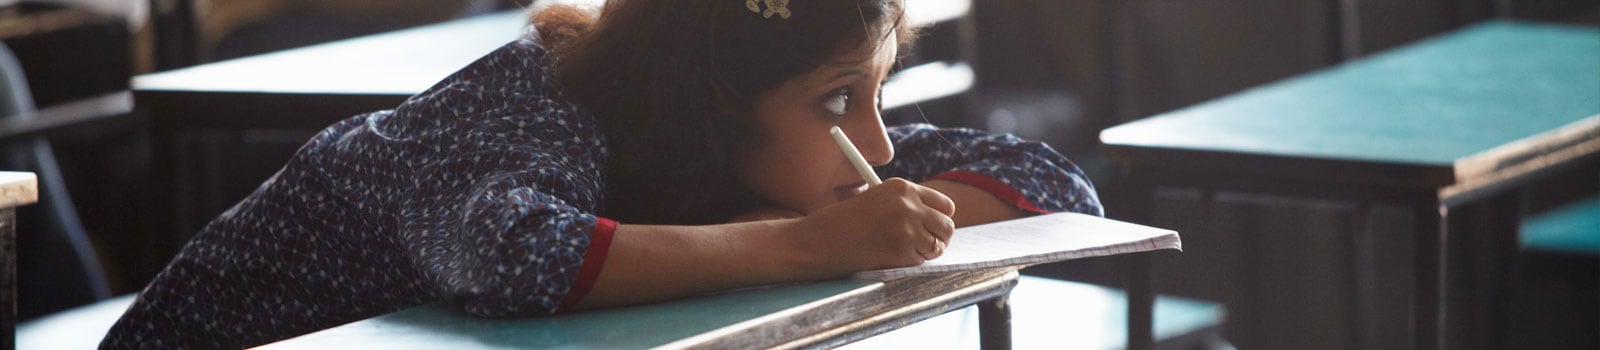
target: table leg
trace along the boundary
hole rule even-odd
[[[981,348],[987,350],[1003,350],[1012,348],[1011,316],[1008,301],[1009,293],[978,303],[980,327]]]
[[[5,308],[0,313],[0,349],[11,349],[15,347],[15,327],[17,323],[16,302],[16,247],[15,212],[14,208],[0,208],[0,307]]]
[[[1447,229],[1448,209],[1444,207],[1436,200],[1428,200],[1414,208],[1414,219],[1416,223],[1415,292],[1413,296],[1414,349],[1443,349],[1443,322],[1446,318],[1446,310],[1442,307],[1446,296],[1445,279],[1447,248]]]
[[[1125,261],[1127,265],[1126,277],[1128,302],[1127,311],[1127,350],[1146,350],[1154,348],[1153,319],[1153,311],[1154,293],[1152,285],[1150,253],[1127,254]],[[1123,213],[1131,222],[1145,223],[1150,222],[1153,210],[1150,206],[1155,194],[1155,186],[1142,177],[1138,176],[1139,172],[1124,173],[1124,185],[1128,192],[1124,198]],[[1211,206],[1211,191],[1206,191],[1206,203],[1201,204],[1208,210]]]
[[[1512,292],[1519,288],[1520,279],[1519,267],[1525,264],[1520,255],[1522,250],[1520,238],[1521,227],[1529,212],[1529,204],[1532,199],[1526,190],[1519,190],[1514,195],[1512,204],[1502,207],[1503,220],[1497,228],[1491,248],[1497,260],[1491,263],[1497,267],[1495,278],[1490,284],[1491,288],[1499,293],[1493,310],[1488,319],[1496,321],[1491,326],[1496,335],[1492,347],[1506,349],[1515,347],[1510,330],[1510,322],[1514,322],[1514,310],[1520,309],[1517,304],[1518,293]]]
[[[1127,296],[1129,300],[1128,309],[1128,332],[1127,349],[1134,350],[1146,350],[1154,348],[1153,322],[1153,312],[1154,294],[1151,286],[1150,267],[1150,259],[1148,253],[1140,253],[1129,256],[1129,263]]]
[[[168,252],[166,243],[175,235],[179,235],[178,222],[180,181],[187,180],[180,177],[180,133],[174,116],[161,104],[141,102],[143,111],[149,115],[150,130],[152,190],[148,192],[153,197],[148,202],[153,208],[152,228],[144,237],[122,237],[117,239],[120,243],[142,252],[129,259],[123,259],[131,264],[125,273],[135,279],[146,280],[158,274],[175,251]],[[137,93],[134,99],[143,101]]]
[[[1352,318],[1356,335],[1355,343],[1358,349],[1380,349],[1379,342],[1378,320],[1379,310],[1377,298],[1380,296],[1378,284],[1378,270],[1380,265],[1377,261],[1377,256],[1373,225],[1374,204],[1364,200],[1357,203],[1353,209],[1355,226],[1350,240],[1351,265],[1355,267],[1351,275],[1352,294],[1354,309]]]
[[[1444,301],[1449,317],[1446,321],[1445,346],[1452,349],[1494,349],[1511,346],[1505,340],[1510,298],[1514,287],[1508,283],[1513,275],[1519,243],[1516,237],[1525,209],[1525,197],[1520,190],[1494,196],[1495,197],[1453,209],[1449,225],[1449,264],[1445,277],[1450,293]]]

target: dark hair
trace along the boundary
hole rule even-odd
[[[762,202],[739,181],[740,152],[759,143],[753,109],[758,95],[826,64],[837,55],[866,43],[883,41],[892,30],[901,34],[900,45],[909,41],[913,33],[906,27],[901,0],[804,0],[788,2],[790,17],[764,17],[737,0],[609,0],[596,22],[588,23],[582,11],[567,7],[550,8],[533,18],[555,56],[556,74],[566,96],[594,114],[609,146],[606,202],[602,214],[628,223],[703,224],[723,221]]]

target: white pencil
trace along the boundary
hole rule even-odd
[[[840,148],[845,154],[861,177],[871,186],[881,185],[882,181],[871,168],[855,146],[838,126],[835,126],[830,129],[830,133]]]

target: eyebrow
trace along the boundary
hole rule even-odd
[[[852,67],[839,72],[835,74],[823,82],[826,84],[830,84],[849,76],[854,76],[869,77],[865,70],[858,67]]]

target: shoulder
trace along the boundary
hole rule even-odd
[[[355,116],[326,129],[313,138],[303,153],[316,154],[318,158],[329,158],[379,164],[402,164],[406,167],[468,159],[498,159],[529,161],[555,161],[591,167],[604,162],[607,156],[604,139],[590,114],[566,98],[548,67],[545,51],[531,33],[507,43],[448,76],[426,90],[409,98],[394,109]]]

